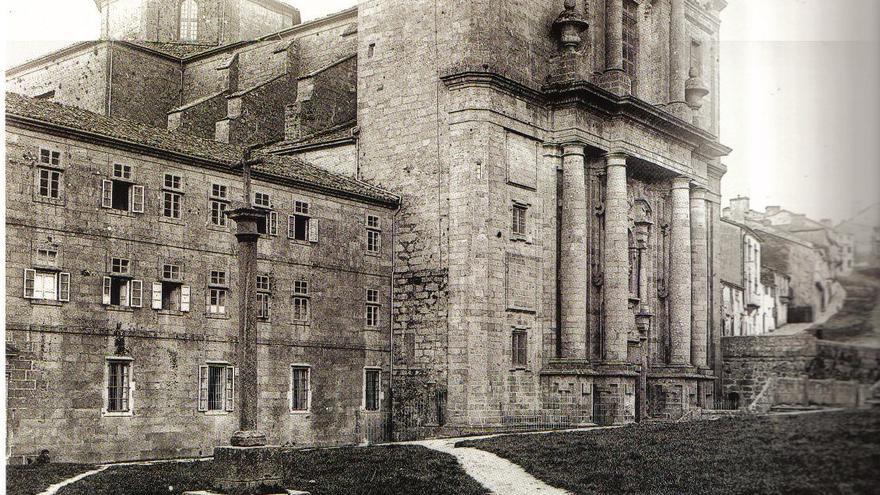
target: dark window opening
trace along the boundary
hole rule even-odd
[[[129,280],[125,278],[115,277],[111,277],[110,305],[118,305],[129,306]]]
[[[113,180],[112,195],[112,208],[119,210],[128,211],[130,207],[130,192],[132,184],[124,181]]]
[[[167,310],[180,311],[181,291],[182,283],[162,281],[162,309]]]
[[[294,240],[308,241],[308,233],[309,217],[302,215],[298,215],[294,215]]]

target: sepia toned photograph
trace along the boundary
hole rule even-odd
[[[3,5],[4,128],[3,327],[2,447],[5,452],[0,493],[19,495],[608,495],[880,494],[880,0],[6,0]]]

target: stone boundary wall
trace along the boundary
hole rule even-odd
[[[744,407],[752,403],[767,388],[764,398],[768,405],[781,404],[858,405],[869,395],[861,389],[880,381],[880,349],[841,344],[817,339],[809,335],[791,336],[722,337],[723,372],[722,377],[723,398]],[[775,380],[768,389],[769,379]]]

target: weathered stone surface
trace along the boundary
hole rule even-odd
[[[282,460],[283,448],[275,446],[234,446],[230,447],[215,447],[214,452],[214,464],[219,471],[213,485],[216,489],[230,495],[249,495],[277,489],[280,493],[284,474]]]

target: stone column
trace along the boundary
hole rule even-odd
[[[688,71],[690,43],[687,38],[687,33],[685,13],[685,0],[671,0],[670,51],[669,103],[685,103],[685,84],[688,77]]]
[[[606,0],[605,50],[605,67],[606,71],[615,70],[623,71],[623,0]]]
[[[603,335],[604,361],[608,363],[625,363],[627,358],[627,340],[629,327],[633,324],[633,315],[629,307],[628,209],[626,175],[626,155],[619,153],[607,154],[605,210],[605,237],[603,253],[604,276],[603,292],[604,296]]]
[[[691,271],[692,283],[691,292],[692,296],[691,347],[692,364],[701,369],[708,369],[708,322],[709,292],[708,241],[706,191],[703,187],[696,187],[691,191],[690,206],[691,236]]]
[[[588,355],[586,338],[588,325],[587,316],[587,213],[584,156],[584,145],[573,143],[563,145],[563,189],[562,194],[560,268],[561,318],[562,325],[561,334],[563,357],[571,359],[586,359]]]
[[[236,387],[239,393],[239,410],[240,428],[234,434],[230,441],[233,446],[258,446],[267,444],[265,435],[257,430],[258,406],[258,384],[257,377],[258,367],[257,344],[256,290],[257,254],[257,243],[259,236],[257,229],[257,222],[264,214],[257,210],[249,207],[242,207],[228,213],[229,218],[236,222],[236,231],[239,271],[239,338],[237,351],[239,371]]]
[[[672,200],[670,230],[669,291],[668,299],[670,323],[670,364],[674,366],[689,366],[691,362],[691,235],[690,214],[690,180],[686,177],[679,177],[672,180]]]

